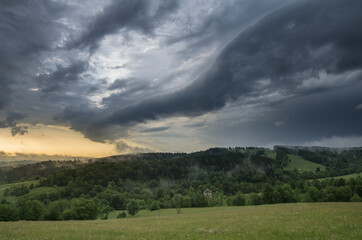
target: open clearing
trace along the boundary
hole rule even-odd
[[[318,167],[319,167],[321,171],[324,171],[326,167],[320,164],[314,163],[310,161],[308,161],[297,155],[289,154],[288,155],[291,161],[285,169],[287,170],[291,170],[296,169],[302,171],[310,171],[315,172]]]
[[[0,222],[0,239],[39,239],[62,239],[66,240],[73,239],[279,239],[361,239],[362,233],[362,203],[310,203],[306,204],[281,204],[256,206],[183,209],[183,213],[178,215],[174,209],[161,210],[159,217],[157,211],[147,215],[144,211],[139,216],[120,219],[85,221],[71,221],[51,222],[47,221],[33,222],[22,221],[18,222]]]
[[[352,178],[362,177],[362,173],[360,172],[361,173],[356,173],[345,175],[333,177],[321,178],[317,179],[320,180],[332,179],[338,179],[342,178],[346,180],[348,180]]]

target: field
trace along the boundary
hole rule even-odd
[[[28,185],[28,186],[32,184],[36,185],[38,182],[38,180],[34,180],[32,181],[28,181],[20,182],[5,184],[0,184],[0,200],[4,199],[9,202],[15,204],[17,201],[18,197],[12,195],[8,196],[4,196],[4,193],[5,189],[11,188],[11,187],[20,185],[25,184],[23,185]]]
[[[332,178],[337,179],[343,178],[343,179],[347,180],[351,178],[353,178],[362,177],[362,173],[355,173],[351,174],[345,175],[335,177],[321,178],[317,179],[319,180],[332,179]]]
[[[47,221],[37,222],[0,222],[0,239],[40,239],[135,239],[361,239],[362,233],[362,203],[310,203],[308,204],[284,204],[240,207],[230,207],[183,209],[183,213],[178,215],[174,209],[169,209],[152,212],[143,211],[138,216],[121,219],[86,221],[74,221],[52,222]]]
[[[301,171],[310,171],[315,172],[318,167],[319,167],[321,171],[323,171],[325,170],[325,166],[308,161],[304,159],[297,155],[289,154],[288,155],[291,161],[285,169],[289,170],[293,170],[294,168]]]

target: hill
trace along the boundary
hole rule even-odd
[[[204,151],[189,153],[151,153],[115,156],[97,159],[85,163],[75,161],[65,162],[48,162],[43,165],[35,164],[22,166],[7,172],[5,176],[9,179],[18,179],[25,176],[20,174],[29,170],[27,180],[38,180],[30,184],[16,183],[2,187],[0,208],[10,213],[11,219],[38,220],[86,219],[107,218],[112,211],[129,210],[129,204],[134,210],[145,209],[152,210],[174,208],[233,206],[301,202],[345,202],[362,200],[362,178],[357,176],[348,179],[328,178],[349,174],[358,173],[361,169],[362,151],[354,149],[342,152],[297,150],[281,148],[274,150],[259,148],[214,148]],[[34,208],[38,208],[36,212],[29,211]],[[205,195],[204,190],[208,190],[209,195]],[[45,177],[38,177],[40,172]]]

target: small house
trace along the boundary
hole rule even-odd
[[[203,193],[204,196],[208,196],[211,197],[212,195],[212,191],[210,189],[206,189]]]

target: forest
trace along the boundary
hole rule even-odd
[[[157,210],[161,208],[174,208],[180,213],[182,208],[199,207],[256,205],[265,204],[304,202],[346,202],[362,200],[362,177],[358,175],[362,170],[362,147],[343,150],[324,149],[316,150],[305,148],[296,149],[280,147],[271,149],[249,147],[245,148],[215,148],[192,153],[150,153],[123,155],[89,160],[85,162],[76,161],[54,162],[50,161],[11,168],[0,168],[1,181],[10,185],[0,191],[0,221],[33,220],[64,220],[107,219],[110,212],[116,210],[123,210],[118,216],[135,215],[141,209]],[[303,167],[293,168],[297,158],[304,165],[316,167],[313,171],[307,171]],[[356,174],[348,178],[340,177],[348,174]]]

